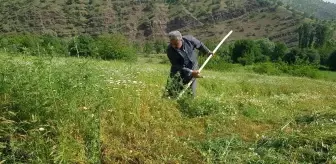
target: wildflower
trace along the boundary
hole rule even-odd
[[[44,131],[45,129],[41,127],[40,126],[39,131]]]

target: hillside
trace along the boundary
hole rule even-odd
[[[290,161],[294,163],[334,163],[336,152],[335,134],[336,112],[336,85],[335,81],[317,80],[297,77],[260,75],[249,72],[242,67],[224,72],[204,71],[205,78],[199,80],[197,99],[177,101],[161,98],[169,69],[169,65],[147,63],[145,68],[142,63],[128,63],[117,61],[104,61],[88,59],[66,58],[44,58],[24,56],[16,56],[0,53],[0,78],[0,163],[286,163]]]
[[[271,1],[265,0],[241,0],[237,1],[227,0],[219,0],[209,1],[203,0],[191,3],[184,1],[157,1],[150,3],[146,1],[135,1],[131,0],[119,1],[105,1],[101,0],[91,1],[78,0],[74,1],[70,0],[34,0],[30,1],[24,0],[3,0],[0,9],[0,19],[2,23],[0,26],[0,33],[21,32],[29,32],[51,34],[66,37],[77,35],[84,33],[95,35],[106,33],[111,33],[120,32],[126,35],[130,38],[140,41],[146,38],[151,39],[164,37],[167,32],[173,30],[180,30],[185,33],[193,34],[198,36],[202,39],[215,39],[232,29],[236,32],[229,38],[233,40],[239,39],[267,37],[275,41],[283,41],[290,45],[296,43],[298,39],[298,35],[294,32],[303,20],[303,17],[288,10]]]
[[[302,12],[308,17],[312,16],[323,20],[335,20],[336,16],[336,4],[334,3],[326,2],[322,0],[282,0],[285,4],[287,9],[294,8],[292,9],[298,10]]]

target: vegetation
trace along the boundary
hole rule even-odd
[[[311,16],[315,17],[319,19],[334,20],[336,16],[336,4],[328,2],[326,2],[322,0],[308,0],[310,1],[304,0],[280,0],[283,2],[290,8],[298,10],[305,13],[304,14],[308,17],[312,17]]]
[[[170,163],[179,163],[183,162],[198,163],[286,163],[290,161],[297,163],[335,163],[335,106],[335,82],[294,77],[257,75],[246,70],[237,71],[241,66],[222,72],[204,71],[205,79],[199,79],[198,96],[195,100],[182,99],[178,102],[161,98],[169,69],[169,65],[147,63],[145,68],[142,63],[131,64],[117,61],[106,61],[90,59],[36,57],[1,53],[0,75],[0,104],[1,108],[0,127],[0,161],[6,163]]]
[[[198,1],[194,3],[178,0],[167,0],[150,3],[146,1],[102,1],[62,0],[58,1],[38,0],[29,1],[17,0],[4,0],[0,9],[0,33],[0,147],[0,164],[7,163],[289,163],[336,163],[336,71],[336,55],[335,26],[332,21],[321,21],[306,13],[301,14],[292,8],[315,9],[320,10],[319,2],[308,1],[297,7],[297,1],[258,0],[240,1],[224,0]],[[195,99],[184,97],[177,101],[162,97],[169,73],[169,61],[166,56],[167,40],[158,35],[162,24],[166,24],[168,29],[183,29],[203,41],[210,49],[214,49],[227,28],[236,29],[235,36],[243,39],[231,38],[218,51],[202,73],[205,78],[198,79],[197,95]],[[203,63],[207,56],[199,53],[199,63]],[[326,10],[325,13],[332,14],[332,10]]]
[[[186,1],[174,0],[164,0],[152,2],[140,0],[111,1],[97,0],[93,1],[75,0],[60,0],[56,1],[44,0],[41,1],[37,0],[28,1],[24,0],[3,0],[0,9],[0,20],[2,20],[0,27],[0,33],[30,33],[63,37],[72,37],[87,34],[94,36],[110,33],[122,33],[137,41],[162,39],[168,31],[180,29],[183,33],[197,33],[202,39],[211,38],[216,38],[215,34],[222,33],[226,31],[233,30],[246,38],[251,38],[269,37],[273,40],[286,42],[287,43],[296,42],[296,36],[284,37],[284,33],[292,32],[293,28],[299,26],[302,22],[304,15],[296,11],[290,11],[284,8],[280,1],[270,0],[245,0],[235,1],[229,0],[217,1],[211,1],[203,0],[190,3]],[[234,35],[232,39],[242,39]]]
[[[81,35],[73,38],[68,41],[64,41],[66,40],[61,38],[50,36],[42,36],[36,35],[27,34],[23,35],[0,35],[0,47],[3,51],[11,53],[22,53],[27,55],[44,56],[67,56],[86,57],[99,58],[107,60],[114,60],[135,61],[137,58],[136,52],[132,44],[125,36],[118,34],[93,37],[88,35]]]

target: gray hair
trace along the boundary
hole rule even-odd
[[[182,40],[182,36],[180,32],[178,31],[173,31],[169,32],[168,36],[170,40]]]

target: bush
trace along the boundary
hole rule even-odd
[[[252,70],[256,73],[262,74],[273,75],[279,75],[281,74],[281,70],[277,67],[280,66],[273,63],[259,63],[261,64],[257,64],[252,67]]]
[[[93,39],[91,36],[87,35],[81,35],[77,37],[76,37],[72,40],[70,42],[68,46],[68,50],[70,54],[70,56],[85,57],[91,56],[94,54],[93,49]]]
[[[132,45],[127,39],[127,38],[121,35],[117,34],[113,35],[107,36],[101,36],[96,39],[95,44],[95,56],[106,60],[116,60],[133,61],[137,60],[137,57],[136,52]]]
[[[12,53],[22,53],[30,55],[41,55],[41,48],[40,43],[41,45],[41,40],[37,35],[27,34],[23,35],[15,34],[10,34],[6,35],[3,35],[1,38],[0,43],[0,47],[3,48]]]
[[[42,56],[49,55],[47,56],[58,54],[67,54],[67,43],[60,38],[48,35],[38,36],[40,35],[24,34],[25,35],[19,34],[8,34],[0,37],[0,48],[4,49],[6,51],[13,53],[22,53],[30,55],[37,55]]]
[[[314,78],[320,78],[322,75],[320,71],[314,66],[310,65],[289,65],[283,64],[278,68],[280,68],[282,72],[293,76],[307,77]]]
[[[157,54],[161,53],[165,53],[167,48],[167,44],[168,45],[165,41],[166,40],[157,40],[154,42],[154,46],[153,46]]]
[[[150,54],[152,53],[155,48],[154,45],[155,44],[148,41],[147,40],[143,46],[143,53]]]
[[[58,38],[53,36],[47,35],[45,35],[41,37],[42,41],[41,45],[43,48],[45,53],[47,53],[49,55],[53,55],[55,52],[55,54],[64,55],[68,52],[66,47],[67,43],[60,38]]]
[[[304,77],[315,78],[320,78],[322,77],[322,73],[320,72],[316,66],[310,65],[290,65],[283,63],[259,63],[261,64],[257,64],[253,65],[252,70],[254,72],[259,74],[276,75],[286,74],[294,76]]]

